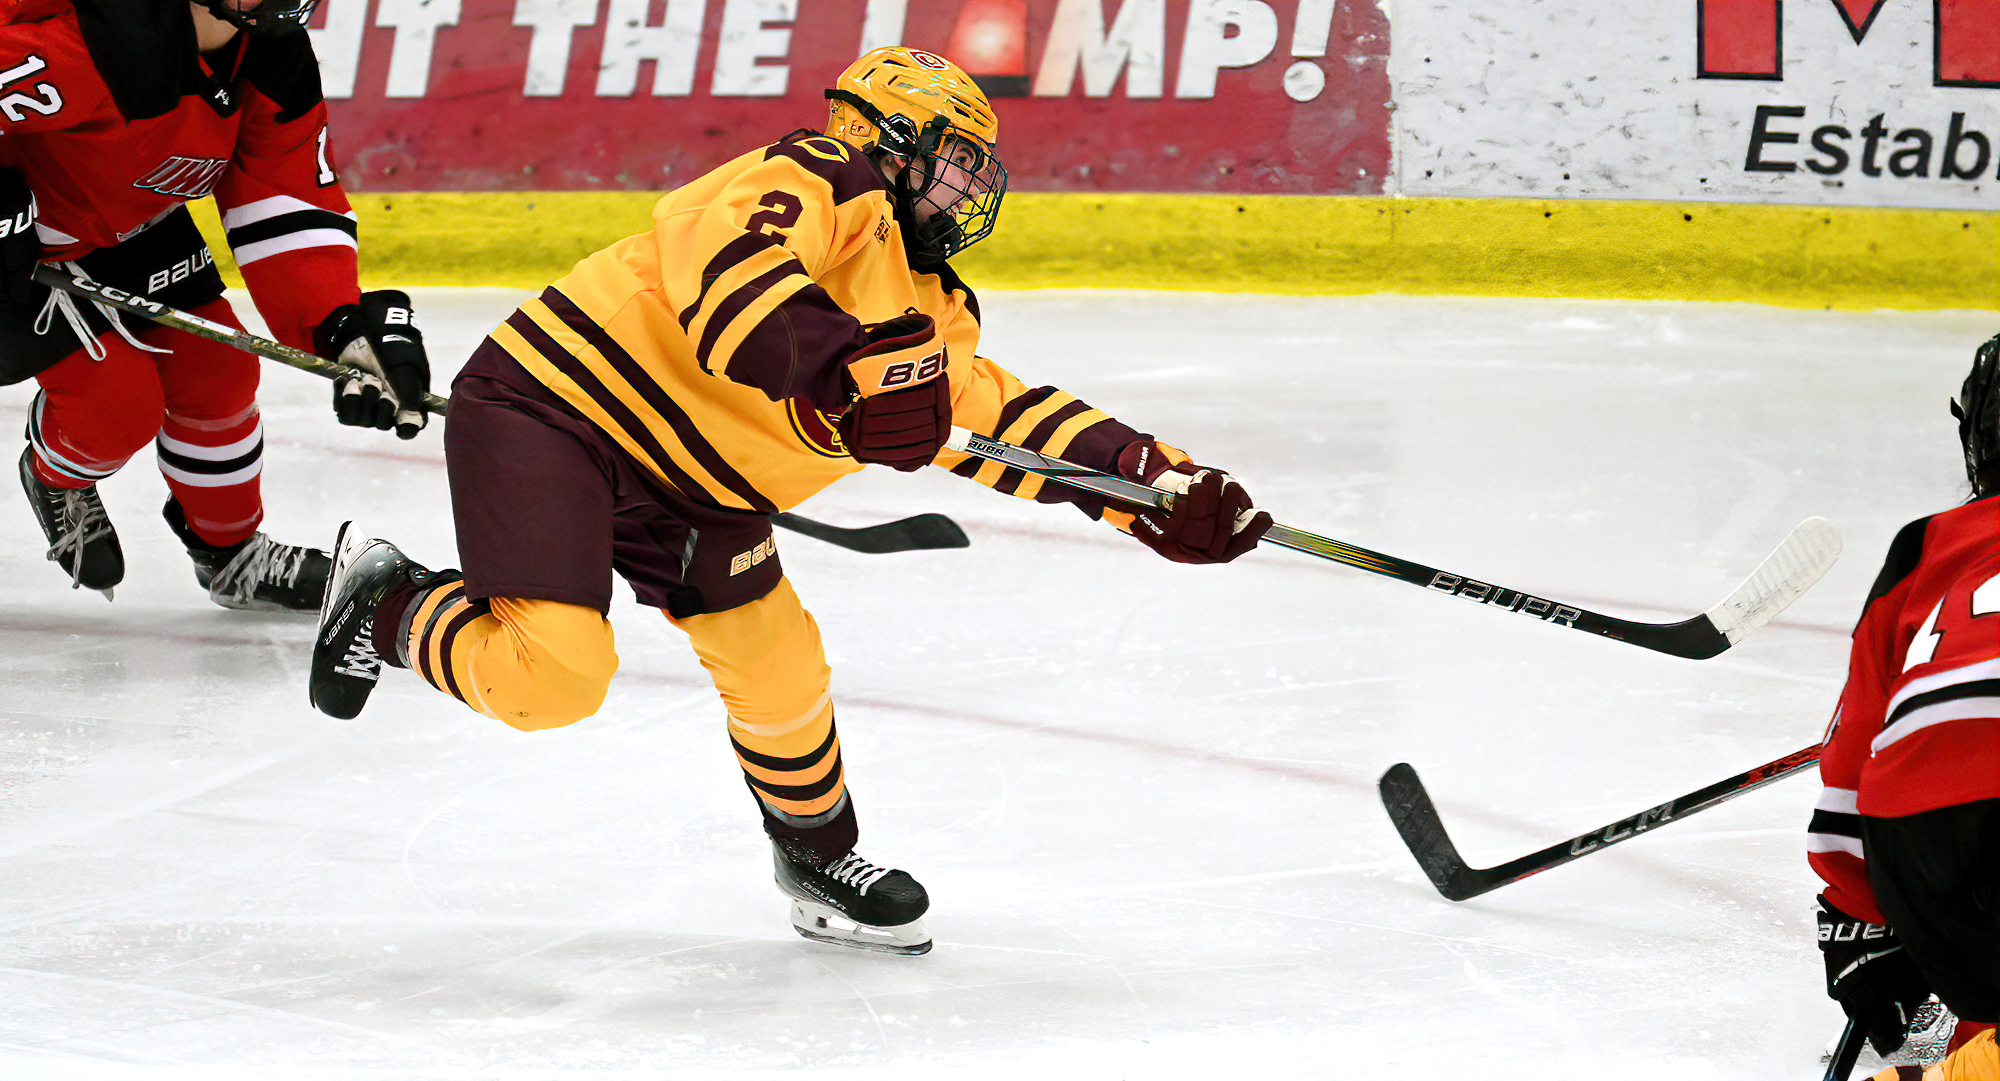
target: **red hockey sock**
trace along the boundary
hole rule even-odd
[[[255,356],[214,342],[176,334],[162,340],[175,351],[156,360],[166,408],[156,443],[159,467],[195,534],[209,544],[225,548],[249,538],[262,522],[261,486],[263,430],[255,397],[259,373]],[[230,326],[240,326],[225,300],[195,308],[195,313]]]

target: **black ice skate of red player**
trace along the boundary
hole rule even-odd
[[[1917,1007],[1934,992],[1961,1021],[1959,1040],[1984,1027],[1946,1062],[1947,1077],[2000,1078],[1991,1025],[2000,1019],[2000,776],[2000,497],[2000,336],[1981,346],[1954,408],[1973,498],[1965,504],[1912,522],[1897,533],[1853,635],[1848,676],[1820,762],[1824,787],[1809,826],[1808,859],[1826,883],[1817,922],[1829,994],[1885,1056],[1901,1046]]]
[[[251,296],[279,341],[343,360],[364,373],[335,383],[339,422],[416,435],[427,419],[417,404],[430,381],[424,346],[404,293],[359,291],[355,219],[341,188],[306,22],[318,0],[0,0],[0,384],[38,380],[18,474],[55,560],[75,586],[110,592],[124,577],[123,551],[95,487],[151,441],[171,493],[163,515],[190,552],[197,580],[224,608],[310,611],[318,606],[330,561],[321,551],[277,543],[260,532],[263,429],[256,397],[259,375],[256,359],[226,346],[135,320],[36,283],[31,276],[41,262],[230,325],[237,325],[212,256],[184,204],[213,194]]]

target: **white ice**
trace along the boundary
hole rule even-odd
[[[103,489],[131,565],[114,603],[67,588],[18,496],[0,496],[0,1076],[11,1081],[1027,1077],[1808,1078],[1841,1019],[1822,991],[1801,833],[1818,785],[1808,774],[1465,905],[1437,897],[1389,826],[1372,786],[1391,762],[1416,764],[1468,858],[1491,865],[1817,742],[1845,670],[1846,634],[1895,528],[1964,496],[1949,398],[1996,320],[1991,313],[1835,314],[1736,305],[1048,292],[987,295],[987,354],[1232,470],[1281,522],[1638,619],[1682,618],[1720,599],[1800,518],[1823,514],[1844,531],[1847,557],[1780,620],[1717,660],[1688,662],[1516,617],[1277,549],[1223,567],[1173,566],[1071,509],[1011,500],[943,473],[869,471],[801,508],[842,525],[942,510],[966,525],[971,550],[869,557],[781,534],[786,568],[826,633],[865,855],[912,870],[932,891],[935,952],[912,960],[807,943],[791,930],[711,690],[679,633],[624,592],[612,611],[623,663],[602,714],[568,729],[523,735],[392,672],[358,721],[331,722],[306,704],[310,620],[212,608],[158,513],[165,489],[146,451]],[[274,365],[265,372],[267,530],[282,540],[326,544],[354,516],[436,566],[456,558],[437,431],[407,443],[334,425],[324,382]],[[440,383],[519,294],[439,290],[420,294]],[[22,425],[33,384],[0,389],[0,428]]]

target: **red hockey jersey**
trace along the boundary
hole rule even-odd
[[[233,252],[260,311],[280,341],[310,350],[312,330],[334,307],[357,298],[356,223],[334,167],[317,67],[306,33],[264,38],[240,32],[226,47],[204,57],[197,52],[185,0],[0,0],[0,165],[22,170],[38,200],[45,260],[68,261],[124,243],[194,199],[215,195]],[[207,252],[197,243],[193,250],[139,274],[149,293],[202,272]]]
[[[1897,817],[2000,796],[2000,497],[1990,497],[1911,523],[1897,534],[1853,636],[1848,677],[1819,763],[1824,787],[1809,828],[1808,860],[1828,885],[1826,896],[1841,912],[1873,922],[1883,922],[1869,885],[1861,840],[1861,817]]]

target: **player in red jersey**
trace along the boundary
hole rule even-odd
[[[340,422],[395,430],[408,439],[425,425],[417,401],[428,385],[427,359],[404,293],[358,289],[355,218],[338,182],[315,59],[304,26],[318,0],[0,0],[0,384],[38,380],[19,476],[58,562],[76,586],[111,591],[124,574],[123,553],[94,487],[152,441],[171,493],[164,515],[191,554],[199,583],[224,607],[311,610],[318,605],[329,563],[321,551],[275,543],[260,532],[263,431],[256,399],[258,361],[231,348],[120,316],[32,281],[35,265],[46,262],[222,323],[237,325],[209,250],[184,205],[213,194],[252,297],[278,340],[352,363],[370,374],[335,385]]]
[[[1973,497],[1967,504],[1912,522],[1897,534],[1853,636],[1849,673],[1820,763],[1824,789],[1809,827],[1809,861],[1826,883],[1817,924],[1830,993],[1865,1028],[1878,1052],[1887,1055],[1900,1046],[1915,1009],[1933,993],[1961,1019],[1960,1039],[1978,1033],[1942,1065],[1948,1077],[2000,1078],[1990,1026],[2000,1018],[2000,497],[2000,336],[1981,346],[1958,401],[1953,403]],[[1876,1076],[1895,1081],[1894,1066]]]

